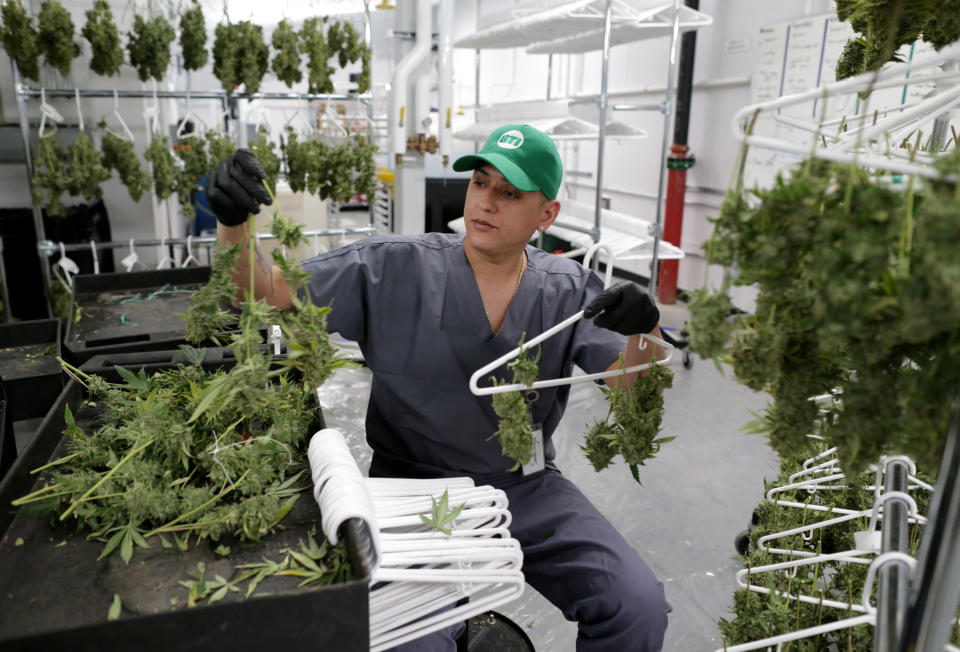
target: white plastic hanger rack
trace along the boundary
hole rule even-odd
[[[960,43],[945,47],[934,55],[920,58],[908,64],[891,65],[876,72],[870,72],[840,81],[828,83],[804,92],[746,106],[736,113],[731,123],[733,135],[749,146],[816,158],[908,175],[937,178],[942,175],[929,164],[934,158],[923,152],[917,152],[912,163],[907,152],[896,147],[905,134],[910,134],[921,121],[946,114],[960,104]],[[847,132],[837,132],[838,120],[801,121],[794,118],[774,118],[818,135],[812,145],[805,145],[778,138],[748,133],[755,118],[762,114],[778,112],[782,108],[822,99],[822,106],[828,103],[830,98],[879,89],[931,82],[936,84],[937,92],[913,104],[883,111],[870,109],[868,97],[866,110],[846,119]],[[915,73],[939,67],[938,71],[924,75]]]
[[[488,486],[476,487],[470,478],[424,479],[363,478],[341,433],[327,428],[312,436],[308,453],[314,485],[314,495],[321,509],[323,532],[332,543],[337,543],[339,527],[350,519],[358,525],[371,574],[369,602],[370,648],[373,652],[388,649],[462,621],[519,597],[524,587],[521,546],[509,533],[510,516],[505,493]],[[425,524],[421,516],[427,516],[445,492],[451,509],[462,508],[446,534]]]
[[[582,52],[603,48],[603,37],[606,0],[576,0],[552,8],[541,10],[513,9],[512,19],[477,31],[456,41],[453,45],[458,48],[506,48],[527,46],[527,53]],[[652,8],[639,9],[621,0],[613,0],[611,10],[611,45],[668,35],[674,30],[672,2]],[[679,30],[686,31],[712,24],[712,18],[687,7],[682,7]]]

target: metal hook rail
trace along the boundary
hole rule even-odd
[[[39,253],[47,258],[57,253],[80,251],[86,251],[94,248],[99,250],[120,249],[131,247],[151,247],[173,245],[214,245],[218,242],[216,236],[190,236],[183,238],[169,238],[133,239],[122,241],[87,242],[72,244],[67,244],[44,240],[38,243],[37,248]],[[304,231],[303,235],[308,238],[315,237],[330,237],[356,235],[370,235],[375,232],[375,228],[371,226],[353,228]],[[256,237],[257,241],[277,239],[272,233],[257,233]]]

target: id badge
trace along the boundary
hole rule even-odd
[[[533,449],[531,458],[527,464],[523,465],[522,469],[524,477],[545,469],[545,456],[543,430],[540,424],[533,425]]]

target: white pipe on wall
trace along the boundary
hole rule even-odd
[[[451,153],[452,137],[453,93],[453,38],[454,0],[439,0],[438,15],[439,49],[438,74],[438,96],[439,122],[438,129],[439,151],[442,157],[443,168],[447,167]]]
[[[432,39],[432,14],[430,0],[417,0],[416,13],[416,40],[414,48],[403,57],[394,70],[391,86],[392,90],[389,119],[391,150],[398,164],[406,149],[408,126],[413,116],[408,100],[408,81],[411,74],[418,68],[429,53]]]
[[[414,87],[414,96],[415,120],[412,131],[416,134],[424,134],[427,138],[431,133],[432,120],[431,109],[431,91],[437,84],[436,62],[432,59],[429,64],[420,68]]]

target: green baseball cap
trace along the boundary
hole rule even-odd
[[[562,179],[562,163],[554,143],[550,137],[532,126],[517,124],[510,124],[499,128],[490,135],[483,147],[478,153],[462,156],[453,163],[454,171],[466,171],[475,169],[482,163],[488,163],[497,169],[509,183],[519,190],[526,191],[541,190],[548,199],[555,199]]]

